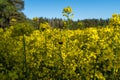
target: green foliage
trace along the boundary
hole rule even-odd
[[[78,29],[83,29],[84,27],[83,28],[83,23],[81,22],[79,22],[77,23]]]
[[[21,12],[20,12],[24,7],[24,1],[22,0],[0,0],[0,27],[5,28],[10,26],[10,22],[12,18],[15,18],[18,22],[22,21],[23,22],[25,18],[24,14]]]
[[[31,34],[34,29],[33,27],[30,23],[24,22],[26,23],[19,23],[13,26],[11,26],[12,32],[12,34],[10,35],[15,36],[21,36],[25,34],[26,35],[30,35],[30,32]]]
[[[35,17],[31,20],[33,21],[33,25],[35,29],[39,29],[40,22],[38,17]]]

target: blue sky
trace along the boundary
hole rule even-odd
[[[66,18],[62,16],[62,11],[64,7],[71,6],[71,7],[73,10],[74,16],[73,20],[77,20],[80,19],[80,20],[84,19],[88,19],[97,18],[97,19],[101,18],[106,19],[111,17],[113,13],[115,13],[119,14],[120,12],[120,0],[25,0],[25,9],[23,11],[28,18],[39,17],[56,18],[54,17],[61,18],[65,19]]]

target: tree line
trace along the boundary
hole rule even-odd
[[[39,29],[40,23],[47,22],[48,22],[50,26],[54,28],[58,28],[62,29],[66,27],[67,20],[63,20],[62,18],[51,18],[53,19],[45,18],[42,17],[30,19],[26,17],[22,11],[24,8],[24,0],[0,0],[0,26],[1,28],[5,28],[15,24],[16,23],[24,23],[22,22],[28,23],[34,26],[35,29]],[[80,28],[80,29],[92,27],[104,27],[109,24],[109,19],[104,19],[100,18],[102,19],[90,19],[78,20],[76,21],[70,20],[70,23],[71,29],[76,29]]]
[[[78,20],[76,21],[70,20],[70,25],[72,29],[84,28],[95,27],[104,27],[108,25],[109,23],[109,19],[105,19],[99,18],[101,19],[90,19]],[[39,18],[38,19],[35,23],[37,24],[38,22],[39,24],[44,22],[48,22],[50,26],[54,28],[58,28],[62,29],[66,26],[67,20],[63,20],[62,18],[54,18],[50,19],[41,17]]]

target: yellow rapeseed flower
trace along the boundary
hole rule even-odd
[[[16,19],[14,18],[11,19],[12,22],[16,22]]]
[[[72,13],[72,8],[69,6],[63,9],[63,13],[67,13],[68,14]]]

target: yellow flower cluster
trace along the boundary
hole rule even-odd
[[[16,19],[14,18],[11,19],[12,22],[16,22]]]
[[[1,61],[0,66],[2,67],[0,70],[3,71],[0,75],[0,79],[5,80],[7,80],[8,75],[11,80],[20,79],[26,79],[25,75],[27,75],[30,80],[35,79],[35,80],[40,79],[47,80],[51,79],[52,80],[57,79],[57,80],[61,79],[62,80],[66,79],[77,80],[89,80],[93,79],[104,80],[114,79],[119,80],[120,66],[120,26],[114,27],[110,25],[103,28],[88,28],[83,30],[77,29],[79,30],[64,30],[62,31],[58,29],[50,29],[50,27],[48,23],[41,23],[39,27],[45,29],[45,31],[37,30],[35,30],[27,35],[24,34],[24,36],[20,35],[16,36],[12,36],[12,34],[17,34],[13,32],[13,26],[5,31],[4,32],[1,28],[0,31],[0,57]],[[4,71],[8,69],[8,74],[6,75]],[[3,65],[7,65],[7,69],[5,66]],[[116,16],[115,14],[114,17]],[[18,77],[15,76],[20,76]]]
[[[111,26],[115,26],[120,25],[120,14],[113,14],[111,19],[110,17],[110,24]]]
[[[40,18],[37,17],[33,18],[33,22],[34,20],[35,22],[39,20],[39,19]]]
[[[42,23],[40,23],[40,28],[41,30],[50,29],[51,28],[49,24],[46,22]]]
[[[68,14],[72,13],[72,8],[69,6],[63,9],[64,14],[65,13],[69,13]]]

